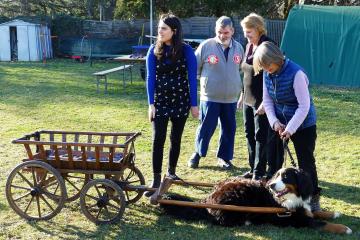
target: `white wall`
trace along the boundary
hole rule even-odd
[[[10,33],[9,26],[0,26],[0,61],[9,61],[11,60],[10,45]]]

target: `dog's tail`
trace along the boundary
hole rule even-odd
[[[205,208],[197,208],[184,206],[180,206],[167,204],[160,204],[161,209],[162,209],[165,214],[175,216],[176,218],[188,220],[211,220],[211,216]],[[194,202],[193,200],[185,196],[173,193],[170,193],[163,195],[162,199],[169,200],[174,200],[190,202]]]

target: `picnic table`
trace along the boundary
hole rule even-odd
[[[125,71],[128,70],[130,71],[130,80],[132,84],[132,69],[133,65],[129,64],[106,70],[94,73],[93,74],[95,77],[96,75],[97,85],[97,92],[99,92],[99,88],[100,82],[103,78],[104,79],[105,91],[106,94],[108,85],[107,76],[108,74],[120,71],[122,71],[123,77],[123,85],[125,88]]]
[[[144,56],[132,54],[130,55],[122,55],[113,59],[113,61],[119,62],[123,64],[132,64],[130,65],[140,64],[140,71],[142,79],[145,80],[145,74],[146,76],[145,67],[146,57]]]

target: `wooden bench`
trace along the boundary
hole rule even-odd
[[[118,71],[122,71],[123,73],[123,85],[125,88],[125,71],[128,70],[130,71],[130,79],[132,84],[132,69],[133,65],[129,64],[130,65],[125,65],[107,70],[102,71],[94,73],[93,74],[95,77],[96,75],[97,85],[97,92],[99,92],[99,88],[100,80],[103,79],[104,79],[105,91],[106,94],[107,92],[107,85],[108,87],[107,76],[108,74],[113,73]]]

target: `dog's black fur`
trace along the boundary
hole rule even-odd
[[[175,206],[173,205],[160,205],[165,213],[182,219],[201,220],[209,220],[216,224],[227,226],[231,226],[249,224],[263,224],[267,223],[279,226],[286,226],[320,228],[327,224],[325,221],[315,219],[311,216],[310,201],[313,188],[308,175],[303,171],[293,168],[280,169],[267,184],[257,181],[236,177],[222,182],[216,185],[213,192],[206,198],[200,201],[204,203],[257,207],[284,207],[292,211],[291,215],[285,217],[277,214],[261,213],[251,213],[221,210]],[[164,195],[162,199],[188,201],[192,201],[190,198],[174,194]]]

